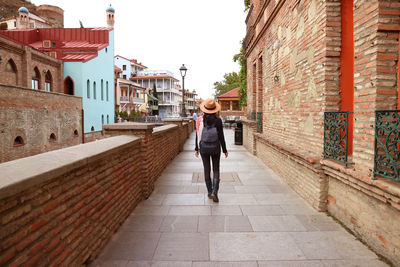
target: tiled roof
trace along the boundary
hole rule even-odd
[[[72,54],[72,53],[70,54],[64,54],[60,59],[64,61],[79,61],[86,62],[96,57],[97,55],[97,53],[81,53],[75,54],[77,53]]]
[[[109,31],[113,30],[111,28],[100,27],[102,28],[49,28],[27,29],[8,30],[0,31],[0,35],[6,38],[22,44],[30,46],[43,53],[56,52],[57,58],[66,61],[78,61],[85,62],[97,57],[99,50],[103,49],[109,45]],[[51,43],[50,47],[44,47],[44,41],[47,41],[48,39]]]
[[[218,98],[238,98],[238,92],[239,88],[236,88],[223,94],[217,97]]]
[[[114,65],[114,71],[121,72],[123,71],[118,67],[119,66]]]
[[[145,68],[148,68],[141,63],[142,62],[137,62],[137,60],[135,59],[129,59],[125,57],[119,55],[115,55],[114,58],[117,57],[119,57],[129,61],[132,63],[139,65]]]

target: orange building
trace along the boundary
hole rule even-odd
[[[221,117],[230,116],[244,116],[244,107],[240,107],[239,104],[239,96],[238,94],[239,88],[236,88],[232,90],[221,95],[217,97],[218,101],[218,102],[221,106],[221,110],[220,115]]]

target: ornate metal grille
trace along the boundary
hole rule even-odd
[[[258,133],[262,133],[262,112],[257,112],[257,131]]]
[[[251,112],[250,120],[251,119],[252,120],[256,120],[256,112]]]
[[[400,183],[399,171],[400,173],[400,110],[384,110],[382,111],[376,111],[375,116],[375,138],[374,173],[374,179],[381,177],[387,178]]]
[[[324,150],[323,154],[324,158],[329,158],[345,163],[346,167],[349,164],[348,159],[348,126],[349,114],[353,112],[339,111],[337,112],[324,112]]]

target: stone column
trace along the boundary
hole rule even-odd
[[[137,123],[127,122],[125,123],[119,123],[103,125],[104,132],[107,137],[111,136],[126,135],[133,135],[141,138],[141,156],[143,164],[142,163],[141,169],[137,170],[138,172],[142,172],[142,195],[144,199],[148,198],[154,189],[153,177],[154,173],[153,163],[154,159],[154,151],[152,135],[155,124],[143,123]]]

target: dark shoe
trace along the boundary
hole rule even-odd
[[[212,185],[213,189],[212,191],[211,198],[212,198],[214,202],[219,202],[218,195],[216,194],[218,194],[220,179],[218,179],[214,178],[213,181],[213,187]]]
[[[210,197],[211,198],[213,199],[213,202],[219,202],[219,197],[218,199],[217,193],[212,193]]]

